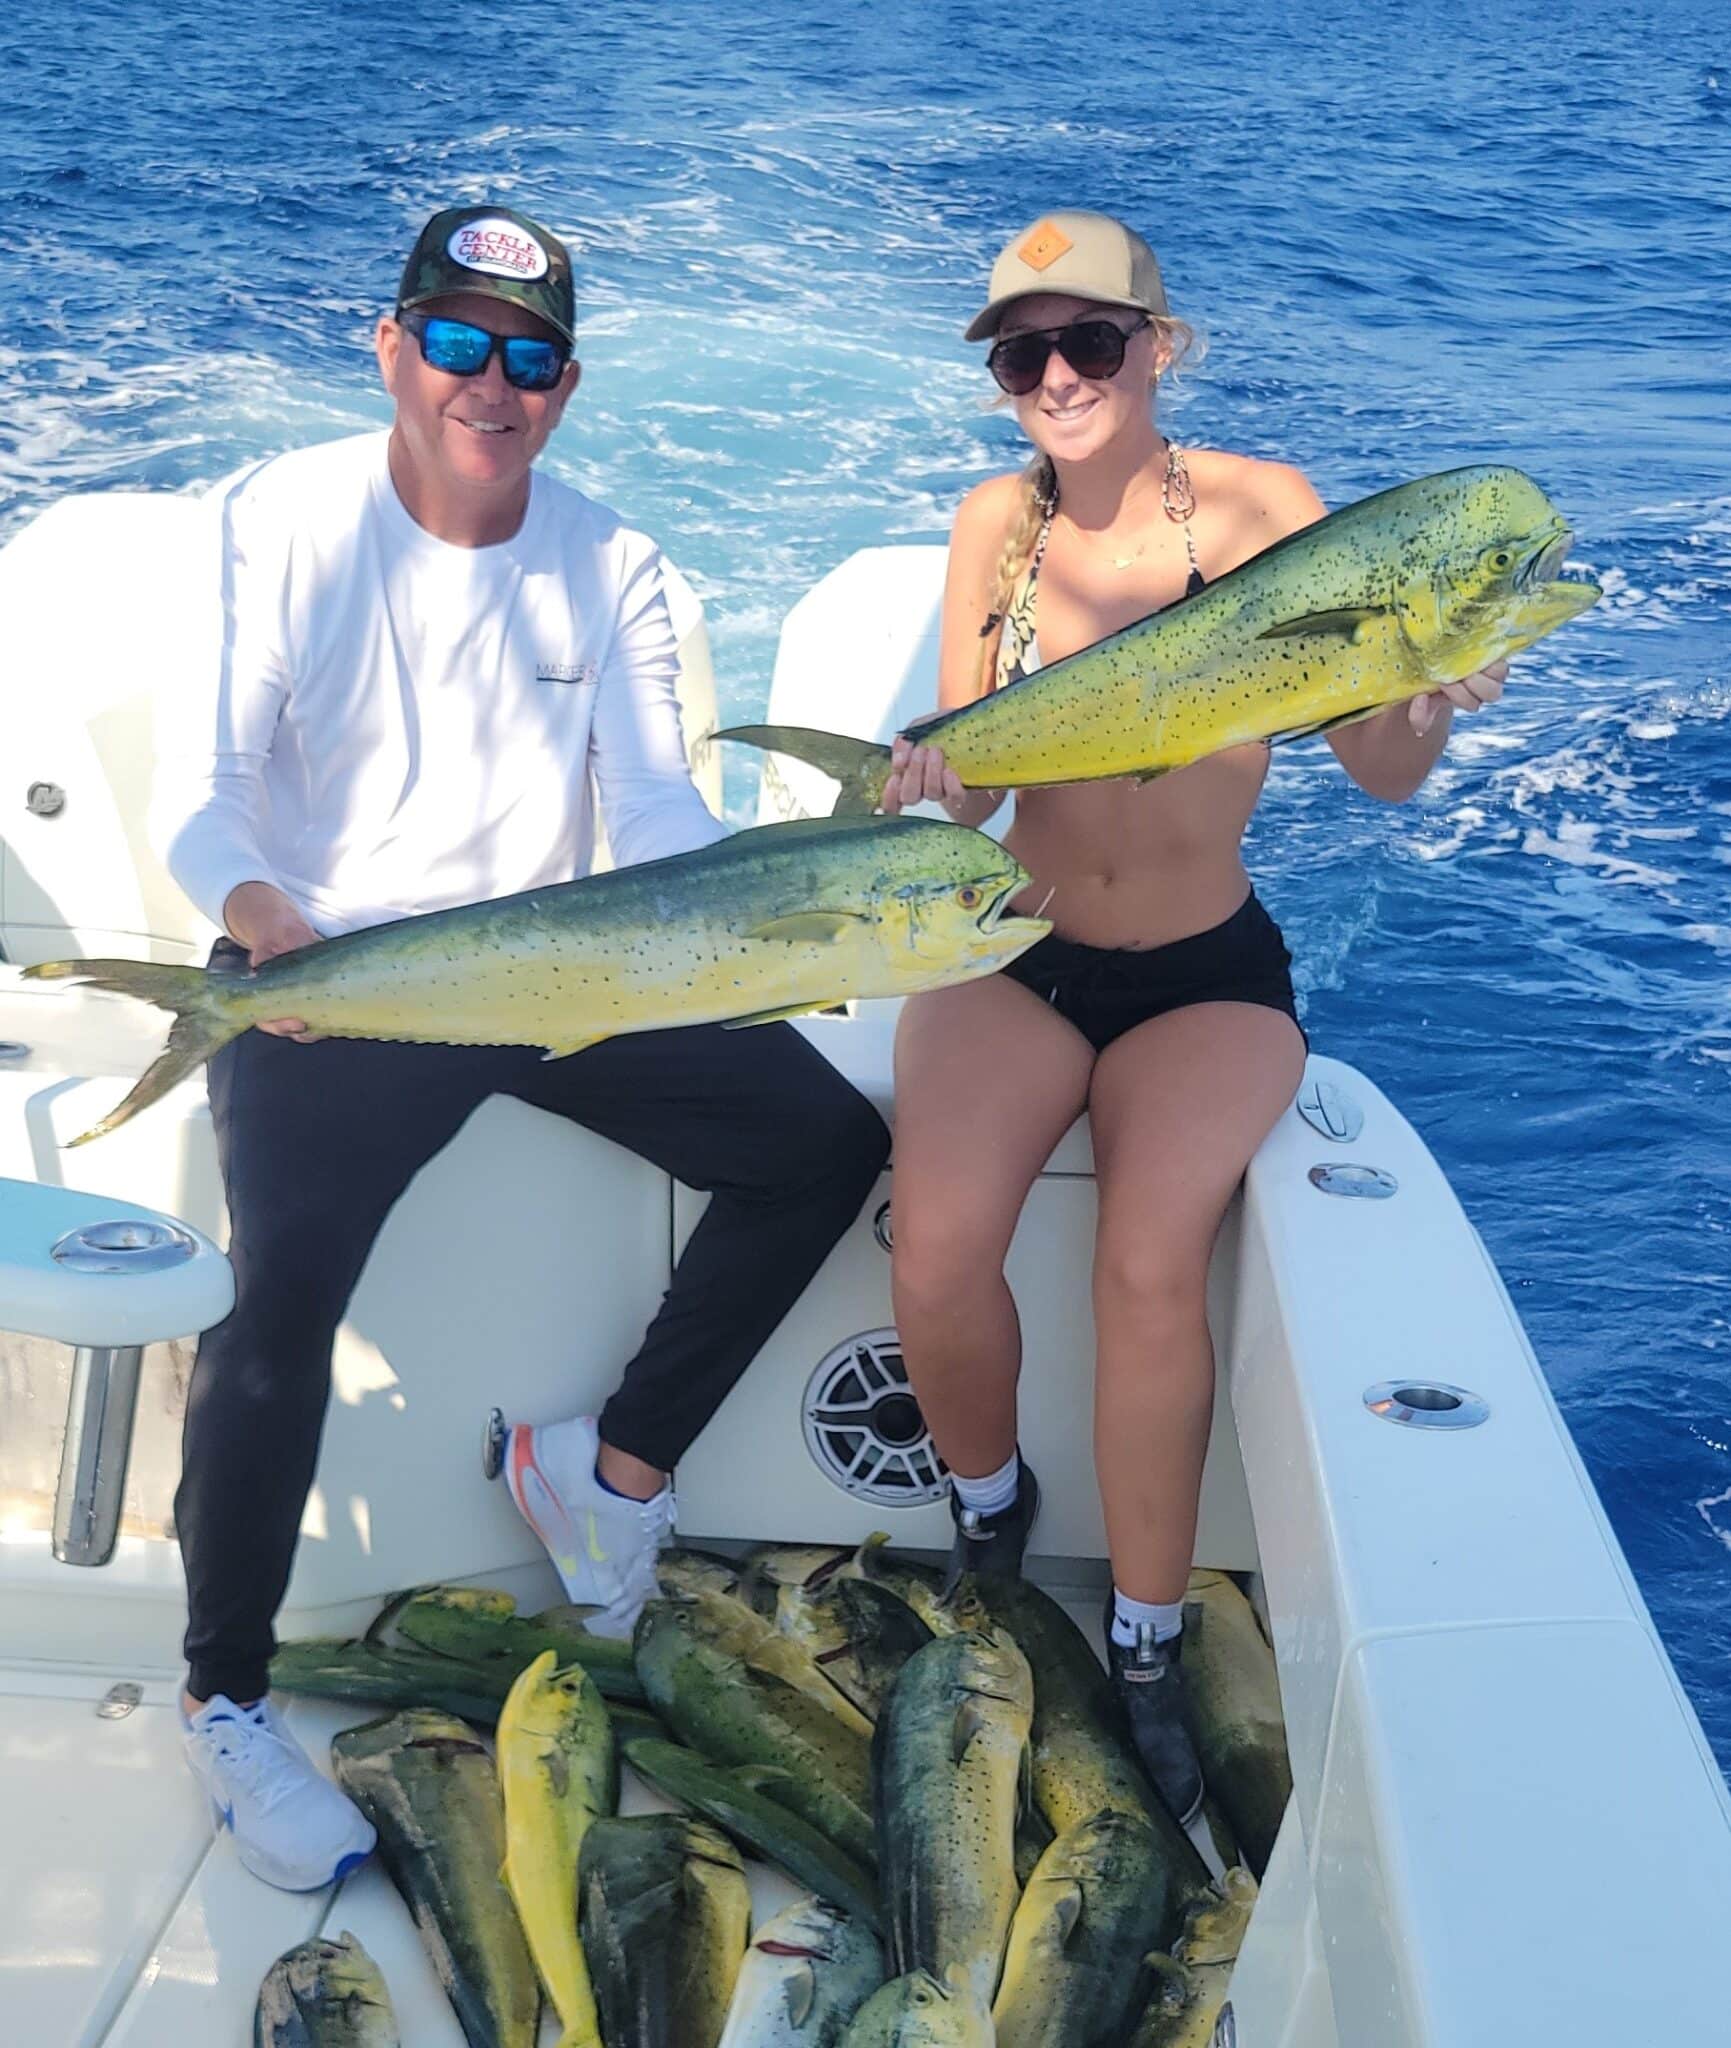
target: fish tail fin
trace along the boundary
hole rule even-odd
[[[732,740],[789,755],[836,779],[841,786],[831,815],[838,816],[869,814],[877,808],[888,772],[892,750],[884,745],[818,729],[778,725],[752,725],[726,728],[713,735],[716,740]]]
[[[113,1131],[160,1097],[248,1027],[248,1019],[234,1015],[231,991],[202,969],[114,959],[45,962],[22,970],[24,979],[69,982],[105,991],[129,995],[175,1014],[165,1048],[117,1108],[68,1144],[68,1150]]]

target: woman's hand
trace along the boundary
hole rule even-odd
[[[226,899],[223,910],[224,923],[231,937],[248,951],[250,967],[255,971],[272,958],[319,942],[319,935],[312,929],[289,897],[272,884],[254,880],[237,886]],[[301,1018],[282,1018],[259,1023],[256,1028],[273,1035],[289,1036],[304,1044],[314,1042],[325,1034],[309,1031]]]
[[[966,802],[967,793],[955,772],[949,768],[939,747],[917,745],[901,734],[892,743],[891,769],[879,807],[891,816],[922,801],[936,801],[952,812]]]
[[[1412,731],[1421,736],[1429,730],[1442,708],[1451,705],[1464,711],[1474,711],[1500,698],[1509,672],[1509,662],[1505,659],[1492,662],[1484,669],[1434,691],[1412,699],[1407,708]]]
[[[977,826],[992,814],[1003,799],[1000,791],[966,789],[956,772],[949,767],[939,746],[918,744],[899,734],[892,743],[891,771],[880,801],[880,809],[890,816],[921,802],[938,802],[954,823]]]

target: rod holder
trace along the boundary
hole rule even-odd
[[[107,1565],[115,1549],[134,1425],[142,1354],[141,1346],[80,1347],[75,1351],[71,1394],[55,1506],[52,1539],[53,1556],[64,1564],[89,1567]]]

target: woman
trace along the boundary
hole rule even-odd
[[[1298,1087],[1305,1057],[1283,940],[1251,888],[1239,846],[1268,769],[1265,744],[1239,745],[1144,786],[1128,781],[1021,791],[1007,843],[1035,878],[1029,907],[1050,894],[1055,933],[996,977],[910,1000],[896,1047],[894,1300],[908,1371],[953,1481],[953,1570],[1017,1572],[1039,1500],[1015,1443],[1020,1331],[1002,1265],[1025,1196],[1059,1138],[1084,1108],[1091,1119],[1097,1185],[1095,1450],[1113,1572],[1109,1661],[1144,1759],[1175,1815],[1193,1816],[1203,1788],[1181,1712],[1177,1652],[1215,1380],[1204,1293],[1211,1250],[1224,1210],[1251,1157]],[[1154,252],[1126,226],[1099,214],[1045,216],[1003,250],[967,339],[993,339],[987,362],[1038,455],[1025,473],[984,482],[962,501],[953,527],[942,622],[939,703],[956,707],[1174,602],[1323,515],[1324,505],[1296,468],[1216,451],[1177,449],[1158,429],[1153,395],[1192,337],[1169,313]],[[1347,774],[1373,796],[1399,802],[1417,790],[1442,750],[1453,714],[1500,695],[1504,664],[1327,736]],[[884,810],[935,799],[956,822],[983,823],[1001,793],[965,790],[938,748],[897,740]]]

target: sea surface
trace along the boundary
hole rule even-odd
[[[961,332],[997,244],[1046,208],[1095,205],[1137,222],[1162,254],[1172,300],[1210,343],[1166,415],[1177,437],[1300,463],[1334,505],[1429,470],[1488,457],[1528,468],[1572,518],[1605,602],[1520,662],[1504,703],[1458,727],[1440,767],[1414,802],[1387,808],[1351,788],[1319,741],[1282,751],[1251,835],[1250,864],[1293,946],[1311,1038],[1385,1085],[1432,1145],[1501,1269],[1720,1761],[1731,1765],[1731,919],[1731,17],[1687,0],[1537,10],[1508,0],[1048,8],[953,0],[558,5],[539,0],[418,11],[377,0],[303,0],[295,7],[23,1],[0,22],[0,539],[68,491],[192,488],[258,455],[385,422],[369,341],[414,231],[437,205],[495,197],[546,219],[577,251],[584,382],[549,462],[659,536],[707,600],[724,711],[762,709],[781,615],[814,580],[862,545],[941,540],[959,494],[1024,456]]]

